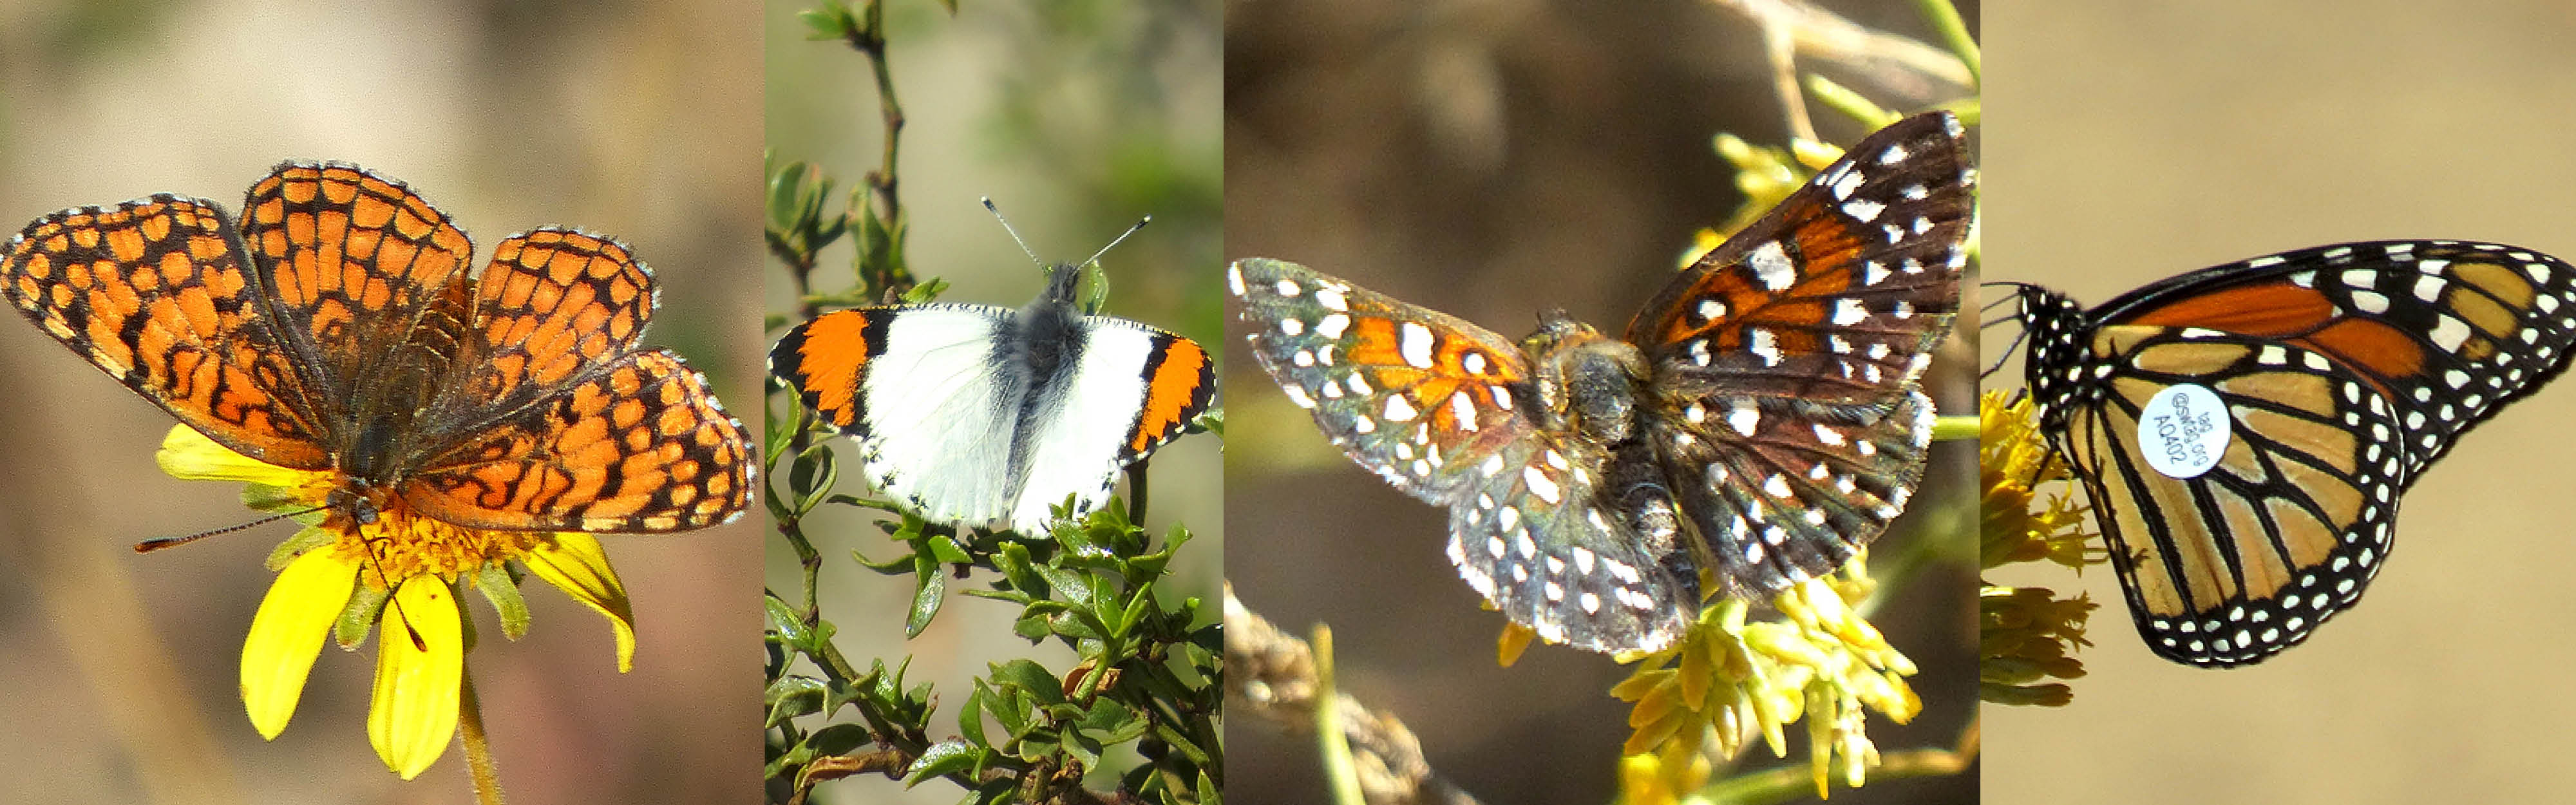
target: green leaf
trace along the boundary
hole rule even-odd
[[[1064,702],[1061,679],[1031,659],[1016,659],[991,666],[990,678],[1006,690],[1015,689],[1026,692],[1038,701],[1050,705]]]
[[[1016,620],[1013,627],[1013,633],[1034,643],[1043,639],[1053,633],[1051,614],[1032,611]]]
[[[1060,754],[1063,750],[1061,739],[1055,735],[1041,730],[1023,737],[1015,747],[1012,753],[1016,757],[1034,761],[1053,755]]]
[[[1223,407],[1219,406],[1211,408],[1192,420],[1184,432],[1208,432],[1213,433],[1222,438],[1224,434],[1225,416]]]
[[[362,644],[379,620],[389,596],[388,591],[367,583],[362,579],[354,587],[352,595],[335,624],[334,635],[336,643],[344,649],[353,649]]]
[[[804,746],[811,748],[817,757],[847,754],[874,741],[874,736],[860,725],[849,723],[827,725],[816,731],[803,742]]]
[[[1030,569],[1042,578],[1057,600],[1076,605],[1086,604],[1090,589],[1082,574],[1046,563],[1032,564]]]
[[[1047,595],[1050,588],[1043,578],[1033,570],[1030,553],[1026,546],[1015,541],[1004,541],[993,556],[993,563],[1013,588],[1034,597]]]
[[[906,788],[912,787],[929,778],[962,771],[973,768],[981,759],[986,750],[964,741],[951,739],[934,744],[925,750],[907,770]]]
[[[960,708],[958,720],[960,735],[978,746],[989,746],[990,742],[985,734],[983,717],[984,702],[992,695],[988,687],[978,680]]]
[[[1019,787],[1018,780],[1013,777],[1005,776],[989,780],[976,788],[968,801],[981,805],[1000,805],[1016,802]]]
[[[503,563],[484,564],[476,575],[475,586],[495,609],[501,622],[506,637],[514,641],[527,633],[530,620],[530,614],[516,581]]]
[[[1015,687],[1002,691],[985,688],[979,683],[979,688],[985,695],[985,709],[1004,730],[1006,734],[1015,738],[1021,735],[1029,728],[1032,715],[1032,698]]]
[[[1122,614],[1114,633],[1122,637],[1132,634],[1136,625],[1145,619],[1150,609],[1151,604],[1154,599],[1151,588],[1140,588]]]
[[[1117,702],[1106,698],[1096,698],[1075,724],[1080,729],[1113,734],[1107,740],[1122,742],[1142,734],[1145,721],[1140,714]],[[1126,731],[1132,727],[1133,731],[1123,735],[1116,734]]]
[[[770,685],[764,692],[764,698],[769,704],[765,728],[774,728],[796,717],[821,712],[826,700],[826,686],[822,681],[809,677],[791,676]]]
[[[299,530],[275,547],[265,562],[265,568],[273,573],[283,571],[291,561],[307,551],[329,545],[335,542],[339,536],[337,532],[317,527],[309,526]],[[251,496],[247,486],[243,494],[245,498]]]
[[[936,615],[944,600],[946,576],[936,558],[927,553],[917,553],[915,562],[917,585],[916,591],[906,623],[906,639],[918,637]]]
[[[832,491],[837,484],[839,466],[830,447],[829,439],[817,442],[798,455],[791,476],[791,487],[798,492],[793,511],[800,517],[811,512],[831,497]]]
[[[962,548],[957,543],[953,537],[942,535],[935,535],[928,540],[929,550],[938,562],[953,564],[966,564],[971,563],[975,560]]]
[[[902,299],[908,304],[921,304],[934,300],[950,286],[944,278],[932,278],[916,285],[902,295]]]

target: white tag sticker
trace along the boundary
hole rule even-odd
[[[2173,385],[2154,395],[2141,412],[2137,437],[2138,449],[2152,468],[2169,477],[2185,480],[2203,475],[2218,463],[2232,439],[2232,421],[2219,397],[2206,387],[2188,383]]]

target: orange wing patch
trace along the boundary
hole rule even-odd
[[[281,332],[310,342],[329,378],[359,378],[397,344],[404,343],[420,313],[452,283],[466,280],[465,268],[472,249],[466,235],[406,186],[348,165],[288,163],[250,190],[241,231],[262,271],[270,276],[274,296],[265,300],[282,322]],[[328,389],[321,394],[346,394],[348,389]]]
[[[477,283],[475,325],[493,349],[485,365],[476,370],[471,392],[486,400],[501,400],[514,390],[563,384],[583,370],[635,348],[655,303],[649,273],[620,243],[584,233],[543,228],[502,241]]]
[[[1154,366],[1149,367],[1145,396],[1139,418],[1124,449],[1128,457],[1145,454],[1187,425],[1187,419],[1206,409],[1213,390],[1212,364],[1206,351],[1191,339],[1168,336],[1157,340],[1164,342]]]
[[[859,384],[867,361],[880,349],[894,312],[875,307],[828,312],[791,331],[773,351],[772,370],[797,390],[808,409],[816,412],[835,428],[845,431],[856,426],[860,407]]]
[[[31,322],[176,418],[235,451],[281,466],[317,470],[331,465],[327,449],[318,440],[314,413],[294,407],[300,396],[292,372],[252,292],[253,283],[218,206],[200,199],[156,195],[107,209],[79,207],[36,220],[9,243],[0,290]]]
[[[755,463],[748,459],[749,434],[715,399],[703,377],[666,350],[636,352],[581,381],[543,405],[482,431],[475,438],[428,460],[402,491],[407,500],[431,517],[465,526],[491,529],[656,532],[691,529],[727,521],[749,505]]]

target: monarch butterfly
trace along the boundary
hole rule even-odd
[[[2576,336],[2576,267],[2542,253],[2510,246],[2452,241],[2385,241],[2309,248],[2191,272],[2143,286],[2089,311],[2053,289],[2019,284],[2017,317],[2032,342],[2024,370],[2044,431],[2086,489],[2139,632],[2155,653],[2175,662],[2214,668],[2256,663],[2307,638],[2320,623],[2355,604],[2388,555],[2399,495],[2463,433],[2562,371]]]

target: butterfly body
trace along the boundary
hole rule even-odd
[[[2576,304],[2576,270],[2549,256],[2509,246],[2451,241],[2386,241],[2298,250],[2176,276],[2138,289],[2088,311],[2058,292],[2025,285],[2018,314],[2033,341],[2025,372],[2044,430],[2086,489],[2141,635],[2158,655],[2193,666],[2224,667],[2259,662],[2310,637],[2319,624],[2354,605],[2386,562],[2400,496],[2463,433],[2564,370],[2576,323],[2559,309]],[[2218,435],[2196,449],[2187,437],[2198,430]]]
[[[1396,300],[1290,262],[1240,259],[1228,271],[1255,357],[1336,446],[1403,492],[1450,510],[1449,557],[1469,586],[1543,639],[1608,652],[1669,646],[1698,612],[1705,575],[1730,594],[1760,598],[1841,564],[1900,512],[1919,478],[1933,408],[1914,383],[1955,310],[1971,182],[1955,120],[1933,113],[1908,119],[1874,134],[1763,218],[1686,269],[1615,338],[1555,310],[1542,315],[1539,330],[1518,343],[1446,314]]]
[[[1021,309],[953,303],[882,306],[835,311],[793,328],[772,351],[771,367],[825,423],[858,441],[870,483],[908,502],[928,519],[972,525],[1003,524],[1037,534],[1070,496],[1077,514],[1105,501],[1119,471],[1171,439],[1212,401],[1213,377],[1206,353],[1193,341],[1122,318],[1083,315],[1074,300],[1078,267],[1061,263],[1053,268],[1047,288]]]

